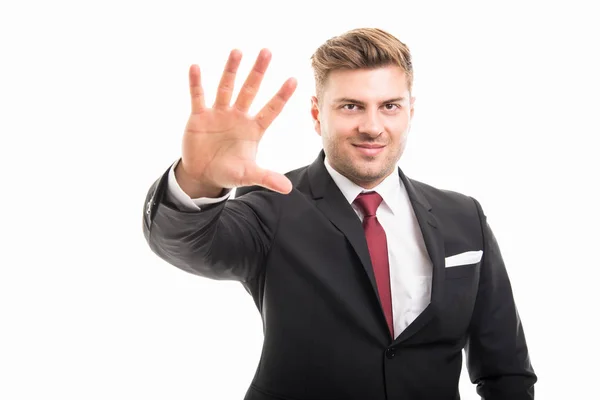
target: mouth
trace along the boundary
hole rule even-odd
[[[362,154],[368,156],[374,156],[382,152],[385,147],[384,145],[370,144],[359,144],[357,145],[353,144],[354,147]]]

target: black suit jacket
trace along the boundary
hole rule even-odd
[[[395,340],[390,336],[379,300],[365,236],[360,220],[324,167],[322,150],[313,164],[287,173],[294,187],[290,194],[283,195],[258,187],[237,188],[236,197],[196,212],[182,211],[165,200],[168,171],[150,188],[146,200],[143,229],[151,249],[167,262],[188,272],[212,279],[239,281],[252,297],[263,319],[264,341],[260,361],[245,400],[374,400],[459,399],[458,386],[464,347],[471,380],[477,384],[477,391],[486,400],[511,399],[533,399],[533,386],[537,378],[530,363],[526,342],[499,247],[479,203],[473,198],[454,192],[441,190],[407,178],[399,168],[398,173],[406,188],[433,265],[431,303]],[[445,268],[445,257],[472,250],[483,250],[482,260],[475,264]]]

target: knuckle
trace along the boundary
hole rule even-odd
[[[241,90],[244,94],[251,96],[252,96],[256,95],[257,91],[257,89],[255,86],[251,85],[244,85]]]
[[[269,112],[274,114],[277,113],[277,109],[276,105],[271,102],[267,104],[267,108]]]
[[[262,130],[266,130],[267,128],[266,116],[264,112],[260,112],[256,117],[256,121],[258,125]]]

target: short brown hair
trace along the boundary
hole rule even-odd
[[[375,28],[357,28],[330,39],[320,46],[311,57],[315,80],[317,98],[321,98],[323,87],[330,72],[343,69],[368,69],[391,65],[395,65],[401,68],[406,74],[408,90],[412,92],[413,72],[410,50],[406,45],[393,35],[381,29]]]

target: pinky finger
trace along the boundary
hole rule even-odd
[[[191,101],[192,114],[202,111],[205,107],[204,91],[201,85],[201,77],[200,70],[199,66],[194,64],[190,67],[189,72],[189,81]]]

